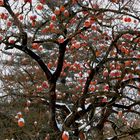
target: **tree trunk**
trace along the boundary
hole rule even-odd
[[[56,94],[55,90],[56,84],[55,83],[51,83],[49,87],[50,101],[49,107],[50,113],[49,124],[50,130],[51,128],[50,139],[53,140],[57,140],[59,136],[60,132],[60,130],[58,128],[56,118]]]

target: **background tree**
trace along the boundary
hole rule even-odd
[[[97,139],[101,140],[110,137],[120,139],[124,137],[128,138],[139,139],[138,131],[140,130],[138,122],[140,113],[139,109],[140,105],[139,97],[140,85],[139,69],[140,57],[139,50],[140,46],[139,15],[138,3],[134,0],[118,1],[105,1],[99,0],[95,1],[89,0],[71,0],[67,1],[63,0],[59,1],[35,0],[25,0],[21,1],[13,0],[4,0],[0,2],[1,8],[0,20],[1,24],[0,41],[2,49],[2,54],[6,54],[2,58],[3,66],[1,70],[2,91],[0,119],[2,120],[0,125],[3,138],[26,139],[36,139],[40,140],[45,139],[63,139],[69,133],[69,139]],[[112,130],[111,135],[106,129]]]

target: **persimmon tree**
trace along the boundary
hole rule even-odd
[[[46,139],[60,139],[64,140],[69,139],[96,139],[102,140],[111,136],[114,139],[120,139],[124,137],[136,139],[139,139],[140,126],[138,123],[140,112],[140,101],[139,97],[140,93],[140,31],[139,29],[140,15],[138,6],[139,2],[132,0],[76,0],[50,0],[23,0],[19,1],[15,0],[0,0],[1,9],[0,18],[0,35],[1,53],[6,55],[2,59],[4,65],[1,73],[2,89],[3,93],[0,98],[2,111],[0,113],[1,125],[5,128],[1,128],[4,138],[25,139]],[[109,126],[113,134],[107,135]]]

